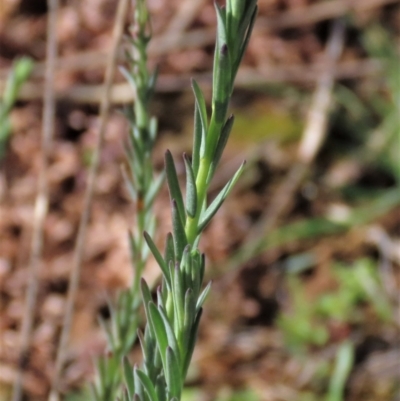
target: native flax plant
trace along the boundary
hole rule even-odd
[[[196,100],[193,149],[191,160],[187,155],[183,155],[186,171],[186,191],[185,200],[180,187],[174,163],[171,153],[167,151],[165,157],[165,168],[171,201],[173,233],[167,236],[163,256],[156,246],[150,234],[145,232],[144,237],[162,272],[162,282],[157,291],[157,301],[153,301],[150,289],[144,279],[140,282],[147,323],[143,334],[138,333],[144,359],[142,367],[134,366],[133,371],[129,363],[125,360],[125,382],[127,390],[124,396],[124,401],[179,401],[194,348],[203,304],[210,288],[210,284],[202,291],[205,263],[205,258],[198,248],[201,233],[220,207],[243,170],[243,164],[210,205],[207,201],[207,192],[228,139],[233,123],[233,116],[227,117],[227,111],[236,74],[249,40],[257,12],[256,0],[227,0],[225,8],[216,5],[218,26],[214,61],[213,78],[212,112],[209,119],[203,94],[197,82],[191,81]]]
[[[123,374],[122,362],[131,349],[137,337],[138,319],[138,309],[141,304],[140,281],[149,252],[148,248],[144,241],[142,233],[146,228],[153,234],[155,227],[155,219],[152,209],[155,197],[163,181],[163,174],[154,180],[151,156],[156,136],[157,126],[155,118],[149,116],[148,106],[154,90],[157,72],[150,74],[147,65],[147,47],[151,37],[150,33],[149,16],[144,0],[137,0],[135,6],[134,20],[132,26],[132,37],[128,38],[129,49],[126,53],[129,69],[120,69],[130,84],[135,94],[134,108],[126,110],[126,115],[130,126],[128,144],[126,148],[128,171],[123,171],[128,192],[136,208],[136,224],[129,237],[132,266],[134,273],[132,286],[127,290],[121,292],[115,306],[110,305],[111,316],[110,323],[101,322],[107,333],[109,353],[98,360],[95,382],[92,387],[92,397],[94,401],[108,401],[116,399],[121,393]]]

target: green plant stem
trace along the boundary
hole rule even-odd
[[[197,208],[195,216],[192,218],[188,216],[185,229],[186,234],[189,244],[193,246],[199,234],[198,230],[201,214],[206,203],[206,199],[210,180],[210,171],[217,142],[222,129],[222,124],[215,122],[214,114],[213,112],[210,124],[207,134],[207,139],[208,147],[206,144],[206,153],[204,157],[200,159],[199,171],[196,180],[196,186],[197,190],[199,207]]]
[[[127,161],[130,167],[130,174],[125,174],[126,182],[135,207],[136,222],[130,237],[132,267],[134,272],[131,287],[121,292],[115,306],[111,306],[111,320],[110,324],[103,323],[107,332],[109,353],[98,360],[97,379],[93,388],[93,396],[95,401],[111,401],[122,394],[123,374],[123,361],[127,356],[137,337],[137,332],[139,321],[138,309],[141,305],[140,282],[148,256],[148,251],[142,233],[146,229],[153,235],[155,223],[153,212],[154,197],[149,197],[150,191],[157,192],[158,185],[154,178],[151,156],[155,138],[155,124],[149,114],[148,105],[152,93],[156,75],[150,76],[147,65],[147,48],[150,38],[148,31],[148,15],[144,0],[137,0],[133,23],[134,35],[131,41],[131,53],[129,53],[129,68],[122,70],[135,94],[135,101],[132,110],[128,111],[128,119],[130,124],[129,141],[127,152]]]
[[[196,81],[191,82],[196,99],[194,138],[192,161],[184,154],[186,173],[186,203],[184,201],[172,155],[168,150],[165,157],[165,167],[170,196],[172,212],[172,232],[167,238],[163,257],[149,234],[145,233],[146,240],[163,273],[162,283],[157,292],[157,301],[153,301],[150,289],[143,279],[141,283],[143,302],[146,311],[147,323],[144,333],[140,338],[144,359],[143,368],[135,366],[133,373],[129,363],[125,363],[125,380],[127,387],[126,401],[179,401],[195,345],[203,305],[211,285],[202,290],[205,267],[205,257],[199,251],[198,246],[201,233],[220,207],[243,170],[243,165],[225,186],[210,205],[207,204],[207,194],[210,183],[227,141],[234,118],[225,119],[233,87],[234,77],[248,42],[257,12],[256,0],[247,0],[243,3],[232,0],[227,0],[226,10],[216,4],[216,11],[218,15],[218,31],[214,62],[214,72],[211,120],[209,124],[204,96]]]

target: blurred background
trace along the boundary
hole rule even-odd
[[[206,304],[197,346],[189,375],[184,401],[400,401],[400,325],[399,302],[400,264],[400,1],[391,0],[259,0],[259,17],[239,75],[231,106],[236,121],[228,147],[212,185],[211,199],[245,158],[248,169],[206,232],[201,246],[207,255],[207,280],[213,279],[213,289]],[[108,56],[117,2],[110,0],[63,0],[58,14],[56,32],[59,52],[54,83],[56,94],[56,121],[48,168],[49,212],[45,221],[44,249],[39,274],[38,300],[29,352],[24,357],[24,401],[45,401],[49,387],[65,304],[75,239],[82,210],[88,168],[95,148],[106,61]],[[0,151],[0,401],[9,401],[19,359],[19,337],[23,316],[40,154],[47,9],[46,0],[0,0],[0,92],[4,94],[1,118]],[[131,274],[127,233],[134,223],[133,209],[123,184],[120,166],[124,161],[123,144],[127,136],[127,124],[121,111],[132,99],[131,90],[120,73],[116,73],[112,112],[107,126],[85,249],[84,262],[68,351],[68,362],[62,382],[66,401],[89,400],[84,384],[93,376],[92,359],[105,351],[105,336],[98,324],[98,316],[109,318],[107,298],[130,284]],[[191,150],[194,102],[189,79],[195,76],[210,101],[213,48],[216,21],[212,0],[148,0],[152,21],[153,38],[150,47],[150,64],[161,69],[151,112],[159,119],[159,134],[153,164],[161,172],[165,148],[173,152],[181,180],[185,180],[182,153]],[[22,56],[31,58],[34,68],[24,64],[20,89],[7,100],[6,79]],[[170,227],[168,192],[164,187],[156,204],[161,244]],[[150,260],[145,276],[151,281],[158,277],[157,265]],[[140,361],[140,353],[134,348],[131,359]],[[122,45],[118,63],[125,63]]]

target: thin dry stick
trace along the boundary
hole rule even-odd
[[[347,13],[362,11],[400,2],[399,0],[329,0],[331,1],[313,4],[300,10],[284,12],[272,18],[259,18],[256,24],[256,31],[267,31],[294,28],[301,26],[313,24],[325,20],[337,18]],[[179,32],[172,32],[153,38],[149,48],[149,55],[154,56],[159,56],[186,49],[197,48],[212,44],[215,38],[215,28],[196,29],[191,30],[182,36]],[[109,50],[103,51],[93,50],[95,51],[87,51],[59,58],[57,65],[58,70],[67,71],[86,70],[90,68],[100,68],[104,66]],[[35,66],[34,70],[31,76],[34,78],[41,78],[44,74],[45,65],[39,62]],[[9,68],[2,68],[0,71],[0,78],[4,79],[8,76]],[[118,56],[120,60],[123,60],[124,55],[121,51]]]
[[[235,86],[240,88],[250,88],[254,87],[258,88],[263,85],[280,82],[288,83],[313,84],[317,78],[321,74],[322,66],[319,62],[318,65],[279,66],[263,71],[257,71],[252,68],[243,67],[238,73],[237,80]],[[371,77],[378,76],[382,71],[382,64],[379,60],[372,59],[368,60],[345,62],[338,64],[335,70],[334,75],[335,80],[344,79],[355,79],[363,77]],[[56,93],[56,97],[65,100],[69,100],[76,103],[93,104],[97,104],[101,101],[104,91],[104,85],[90,85],[80,84]],[[156,88],[157,92],[174,92],[187,89],[187,83],[191,76],[198,82],[205,86],[211,85],[210,74],[196,74],[190,76],[162,75],[158,78]],[[134,95],[130,87],[126,82],[113,84],[111,92],[111,102],[120,104],[131,103],[134,99]],[[32,100],[37,99],[43,90],[43,85],[28,81],[23,87],[18,96],[18,100]],[[0,93],[4,83],[0,80]]]
[[[385,5],[399,2],[399,0],[332,0],[330,1],[319,2],[300,9],[294,9],[276,16],[276,18],[260,18],[258,22],[257,29],[268,30],[275,30],[293,28],[307,25],[311,25],[321,21],[337,18],[351,12],[363,11],[374,8],[380,7]]]
[[[277,222],[288,210],[292,203],[294,194],[307,174],[310,166],[326,137],[326,129],[332,97],[332,90],[334,83],[334,72],[336,64],[342,52],[344,40],[345,27],[343,21],[336,21],[333,28],[326,50],[326,64],[324,72],[320,76],[318,82],[318,86],[314,94],[302,139],[298,151],[298,161],[293,165],[286,178],[278,188],[264,216],[260,218],[259,222],[251,231],[246,241],[249,245],[253,242],[258,242],[256,239],[264,236],[270,232]]]
[[[63,367],[67,354],[67,348],[74,309],[74,305],[79,282],[88,222],[90,216],[91,206],[96,179],[99,166],[101,151],[104,140],[105,129],[110,107],[110,95],[115,72],[119,44],[123,33],[124,23],[128,10],[129,4],[129,0],[120,0],[118,5],[115,24],[113,31],[112,51],[109,57],[106,70],[104,90],[100,111],[100,124],[98,137],[95,151],[89,173],[88,182],[85,193],[83,210],[78,231],[75,247],[72,268],[70,275],[69,287],[66,308],[60,340],[58,348],[54,376],[52,382],[52,386],[49,398],[50,401],[56,401],[60,398],[58,391]]]
[[[187,49],[200,48],[207,45],[212,44],[215,39],[215,28],[202,28],[200,29],[194,29],[188,32],[183,35],[179,32],[174,32],[154,38],[149,45],[149,55],[155,57],[165,55],[175,51],[179,51]],[[104,67],[107,57],[110,53],[110,50],[89,50],[59,58],[57,65],[57,69],[63,72],[85,70]],[[43,77],[45,68],[44,63],[38,62],[35,66],[31,76],[33,78],[39,78]],[[6,79],[9,73],[9,68],[2,68],[0,71],[0,79]],[[124,61],[125,56],[122,50],[118,52],[118,61]]]
[[[39,283],[39,274],[43,247],[44,233],[44,224],[48,209],[48,181],[47,177],[48,163],[54,129],[55,103],[54,86],[54,79],[55,65],[57,53],[57,39],[56,32],[57,14],[59,6],[59,0],[48,0],[46,66],[44,96],[40,161],[40,169],[37,187],[37,194],[35,204],[32,238],[29,265],[29,278],[25,302],[25,307],[21,332],[20,355],[18,363],[18,369],[13,389],[13,401],[20,401],[22,397],[23,372],[28,359],[28,355],[35,313]]]
[[[165,35],[172,34],[180,34],[186,30],[190,25],[196,17],[202,7],[203,7],[205,0],[186,0],[181,3],[178,11],[174,17],[170,22],[168,26],[164,32]]]

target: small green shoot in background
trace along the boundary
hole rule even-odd
[[[0,161],[4,156],[8,140],[12,130],[10,118],[10,113],[17,100],[20,90],[23,84],[29,77],[33,68],[33,61],[26,56],[15,61],[12,68],[4,89],[0,103]]]
[[[299,278],[293,274],[288,277],[288,286],[291,299],[292,310],[281,314],[277,322],[283,334],[286,346],[295,354],[304,356],[310,347],[325,347],[330,339],[329,325],[333,323],[338,323],[344,326],[363,324],[366,320],[366,309],[371,310],[377,320],[383,324],[391,324],[394,314],[394,308],[386,294],[375,261],[366,258],[356,260],[353,265],[338,264],[331,270],[336,284],[336,288],[317,297],[311,301],[307,296],[304,286]],[[351,340],[346,339],[339,343],[334,363],[331,367],[322,364],[315,380],[320,381],[328,381],[328,389],[323,399],[327,401],[343,401],[343,396],[346,383],[354,363],[354,345]],[[312,393],[305,393],[300,396],[300,401],[313,401],[319,399]],[[292,266],[291,259],[286,266]],[[304,257],[303,257],[299,259],[302,264]]]
[[[364,316],[361,304],[369,306],[381,322],[390,322],[393,315],[393,308],[387,298],[378,274],[376,264],[370,259],[359,259],[351,266],[337,264],[332,271],[337,285],[336,289],[321,295],[312,301],[308,299],[303,285],[297,276],[288,276],[289,293],[291,294],[293,309],[289,312],[281,314],[278,319],[278,325],[283,332],[285,341],[288,347],[295,352],[304,352],[308,346],[324,346],[329,340],[328,323],[333,322],[338,322],[346,324],[353,324],[360,323],[364,320]]]

